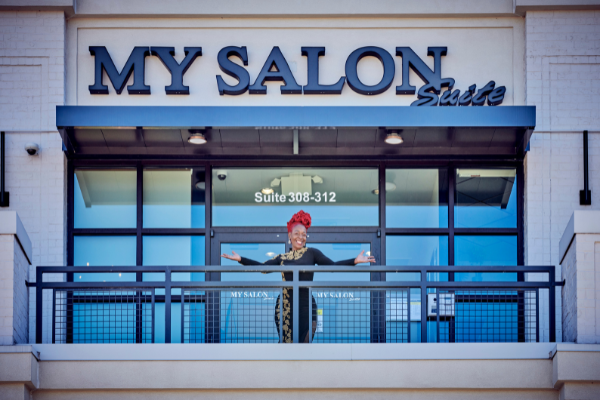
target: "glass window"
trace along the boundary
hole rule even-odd
[[[517,265],[517,236],[466,236],[460,235],[455,237],[455,264],[458,266],[513,266]],[[516,273],[455,273],[455,281],[516,281]]]
[[[205,265],[205,236],[143,236],[143,265],[150,266],[200,266]],[[171,343],[181,343],[181,302],[172,302],[171,307]],[[165,304],[157,301],[155,305],[155,343],[165,343]],[[186,281],[205,281],[205,273],[191,273],[179,273],[171,280]],[[155,281],[164,279],[164,274],[158,273],[146,273],[142,276],[144,281]],[[181,288],[174,288],[171,294],[175,296],[181,296]],[[164,289],[156,289],[156,295],[164,295]]]
[[[517,228],[516,169],[471,169],[459,168],[456,172],[456,194],[455,217],[455,227],[478,228]]]
[[[136,236],[74,236],[74,266],[136,266]],[[74,275],[74,281],[90,282],[99,281],[135,281],[136,277],[136,273],[111,274],[89,273]]]
[[[371,255],[371,247],[370,243],[311,243],[307,243],[307,247],[312,247],[318,249],[327,257],[334,261],[338,261],[356,258],[361,251],[365,251],[365,255]],[[314,281],[370,281],[370,273],[366,272],[356,273],[358,272],[339,272],[333,273],[329,272],[315,272],[314,277]],[[368,263],[356,264],[361,267],[365,267],[371,265]]]
[[[386,226],[392,228],[448,228],[448,178],[446,169],[387,169],[386,174]]]
[[[205,236],[144,236],[143,241],[143,265],[152,266],[201,266],[205,265]]]
[[[374,192],[378,187],[378,169],[330,169],[308,168],[274,168],[252,169],[221,168],[213,170],[213,226],[284,226],[291,216],[301,209],[311,214],[313,226],[377,226],[379,222],[378,211],[378,195]]]
[[[136,228],[136,169],[89,169],[79,168],[75,170],[74,183],[74,228]]]
[[[153,168],[143,170],[143,228],[205,228],[205,173],[203,169],[193,168]]]
[[[221,254],[230,254],[234,251],[243,257],[251,259],[260,262],[264,262],[276,256],[276,255],[285,253],[285,243],[221,243]],[[265,274],[253,272],[232,272],[230,273],[221,273],[221,281],[282,281],[281,273],[273,273]],[[243,266],[238,262],[221,257],[221,266],[230,266],[243,269]]]
[[[386,264],[389,266],[444,266],[448,265],[448,236],[403,236],[387,236],[386,241]],[[399,281],[420,280],[420,273],[386,273],[386,281]],[[428,280],[436,281],[443,281],[447,280],[447,273],[429,273]]]

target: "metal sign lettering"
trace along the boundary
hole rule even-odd
[[[242,66],[231,61],[230,57],[238,57],[246,67],[249,63],[247,47],[228,46],[219,51],[217,61],[221,70],[239,82],[235,85],[228,85],[220,75],[216,76],[218,90],[220,95],[237,96],[247,92],[251,95],[267,95],[266,81],[281,82],[280,93],[285,95],[298,94],[310,95],[319,94],[340,95],[346,83],[351,90],[362,95],[370,96],[384,93],[392,86],[395,76],[395,62],[393,56],[383,48],[371,46],[359,48],[348,56],[345,66],[345,76],[341,76],[337,82],[332,84],[322,84],[319,80],[319,61],[325,54],[325,47],[301,47],[301,53],[307,60],[307,85],[301,87],[297,82],[291,69],[280,48],[275,45],[252,84],[249,72]],[[396,47],[396,56],[402,59],[402,84],[396,87],[396,95],[417,95],[417,99],[410,106],[482,106],[486,103],[491,106],[501,105],[507,89],[491,81],[477,91],[476,85],[471,85],[462,95],[460,90],[454,90],[455,79],[450,77],[442,77],[441,58],[447,54],[447,47],[428,47],[428,56],[433,57],[434,63],[433,71],[410,47]],[[127,87],[129,94],[148,95],[152,92],[145,82],[145,59],[149,56],[158,57],[171,75],[171,85],[165,87],[166,95],[189,95],[191,89],[183,84],[183,76],[195,60],[202,55],[202,47],[184,47],[185,59],[179,64],[175,59],[174,47],[135,47],[119,73],[105,46],[89,46],[90,54],[95,57],[94,84],[89,86],[90,94],[109,94],[108,87],[102,83],[104,70],[117,94],[121,94],[129,78],[133,74],[133,84]],[[376,57],[383,66],[383,76],[376,85],[366,85],[360,81],[357,71],[359,62],[366,57]],[[426,83],[418,89],[410,83],[410,69]]]

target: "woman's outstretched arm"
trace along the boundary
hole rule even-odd
[[[277,265],[280,263],[279,259],[279,255],[263,263],[253,260],[248,258],[242,257],[233,250],[231,255],[225,253],[220,256],[230,260],[236,261],[243,265]]]
[[[314,256],[314,260],[316,264],[321,265],[355,265],[360,263],[375,262],[375,258],[371,256],[364,256],[364,250],[354,259],[348,259],[335,262],[330,259],[323,254],[320,250],[313,248]]]

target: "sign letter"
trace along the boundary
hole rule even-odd
[[[263,85],[265,81],[282,81],[286,84],[280,86],[281,94],[302,94],[302,87],[298,85],[290,69],[288,64],[280,50],[276,45],[272,50],[256,80],[253,85],[249,88],[251,94],[267,94],[267,87]],[[273,67],[276,71],[270,71]]]
[[[166,94],[171,95],[173,94],[178,95],[180,94],[189,95],[189,87],[183,85],[183,76],[196,58],[202,55],[202,47],[184,47],[184,53],[186,56],[182,62],[178,64],[174,57],[175,52],[173,47],[151,47],[151,54],[158,57],[169,71],[171,75],[171,85],[165,87]]]
[[[433,89],[433,93],[440,94],[441,90],[445,83],[441,77],[441,57],[447,54],[447,47],[429,47],[427,55],[434,57],[434,70],[432,71],[414,52],[410,47],[396,47],[396,55],[402,57],[402,86],[396,86],[396,95],[409,94],[414,94],[416,90],[416,86],[411,86],[409,80],[409,68],[413,70],[426,84],[430,84]]]
[[[341,77],[338,82],[332,85],[319,85],[319,57],[325,55],[325,47],[301,47],[302,55],[307,57],[308,83],[303,89],[304,94],[341,94],[345,81],[345,77]]]
[[[246,67],[248,64],[248,60],[247,51],[245,46],[240,47],[230,46],[220,50],[218,54],[218,63],[221,70],[226,74],[238,80],[238,84],[234,86],[227,85],[220,75],[216,76],[220,96],[221,95],[240,95],[244,93],[248,90],[250,79],[249,74],[246,69],[229,60],[229,57],[234,56],[240,58]]]
[[[351,89],[360,94],[367,95],[375,95],[385,92],[392,84],[395,73],[395,64],[391,55],[384,49],[377,47],[364,47],[358,49],[351,53],[346,62],[345,71],[348,83]],[[362,58],[372,56],[377,58],[382,63],[384,71],[382,79],[378,84],[371,86],[364,85],[358,77],[357,68],[358,63]]]
[[[145,71],[145,59],[150,53],[150,47],[135,47],[131,53],[125,65],[120,73],[117,70],[105,46],[90,46],[89,49],[91,55],[95,57],[95,84],[88,87],[91,94],[108,94],[108,87],[102,83],[102,70],[106,72],[117,94],[121,94],[132,72],[134,77],[133,84],[127,87],[128,94],[150,94],[150,87],[145,85],[144,79]]]

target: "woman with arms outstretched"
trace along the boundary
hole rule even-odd
[[[370,262],[375,262],[375,258],[371,256],[365,256],[363,251],[354,259],[350,259],[334,262],[323,254],[320,250],[306,247],[307,230],[311,225],[311,216],[301,210],[293,216],[287,224],[288,234],[291,250],[284,254],[280,254],[267,261],[262,263],[243,257],[232,251],[232,255],[223,253],[222,257],[236,261],[243,265],[314,265],[353,265]],[[299,295],[300,304],[299,311],[299,337],[301,342],[309,343],[308,300],[308,288],[301,288]],[[292,324],[291,320],[292,300],[292,289],[283,289],[283,342],[292,344]],[[313,337],[316,329],[316,302],[313,297],[312,333]],[[310,272],[300,273],[300,281],[312,281],[314,273]],[[275,313],[275,320],[279,331],[280,300],[278,297]],[[282,273],[283,281],[292,280],[292,272]]]

